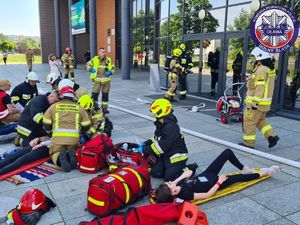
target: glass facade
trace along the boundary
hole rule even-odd
[[[167,87],[168,85],[166,75],[163,69],[166,57],[171,54],[173,49],[179,46],[181,42],[185,43],[189,52],[191,53],[194,66],[192,69],[193,75],[188,76],[189,92],[201,96],[209,97],[212,85],[211,63],[209,57],[217,52],[218,54],[218,79],[216,83],[217,94],[214,98],[221,96],[223,92],[232,82],[236,77],[236,73],[234,69],[238,56],[241,62],[239,70],[238,81],[244,81],[245,75],[251,73],[253,68],[253,61],[250,56],[250,52],[255,46],[249,34],[251,15],[250,5],[251,1],[244,0],[133,0],[132,38],[133,58],[139,60],[139,64],[144,65],[143,54],[145,48],[150,49],[154,61],[157,61],[160,68],[161,85]],[[274,111],[287,111],[300,115],[300,36],[289,52],[272,55],[277,71],[277,86],[274,95]],[[300,18],[300,0],[262,0],[262,6],[272,3],[277,3],[282,4],[290,8],[295,7],[294,11]],[[203,21],[199,19],[198,14],[201,9],[205,9],[206,15]],[[143,55],[138,57],[139,52]],[[285,71],[280,68],[286,68]],[[285,84],[284,87],[279,84]]]

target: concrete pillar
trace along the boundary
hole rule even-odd
[[[76,36],[72,35],[72,27],[71,16],[71,12],[72,0],[68,0],[68,4],[69,16],[69,35],[70,47],[72,50],[72,54],[74,55],[75,59],[74,67],[76,68],[76,42],[75,37]]]
[[[60,58],[61,56],[61,37],[60,20],[60,4],[59,0],[54,0],[54,9],[55,27],[55,32],[56,50],[56,56]]]
[[[129,80],[130,78],[130,33],[130,1],[128,0],[122,0],[121,3],[121,10],[122,8],[121,16],[122,20],[121,31],[121,43],[122,67],[121,65],[122,71],[122,79],[125,80]]]
[[[90,48],[91,58],[92,58],[97,55],[97,46],[96,39],[97,41],[96,30],[96,0],[89,0],[89,28]]]

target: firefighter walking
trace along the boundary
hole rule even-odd
[[[69,172],[71,169],[75,169],[77,166],[76,154],[75,150],[78,146],[81,132],[85,132],[89,130],[91,123],[87,114],[85,110],[81,106],[77,104],[73,88],[69,84],[67,78],[59,83],[59,91],[61,102],[56,103],[51,106],[45,113],[43,119],[44,129],[48,132],[52,132],[51,144],[49,152],[53,162],[58,165],[62,167],[65,172]]]
[[[169,90],[165,93],[165,98],[171,101],[172,102],[176,102],[176,100],[175,98],[178,80],[178,76],[180,76],[182,72],[183,68],[180,64],[180,57],[182,53],[182,51],[178,48],[177,48],[173,50],[173,55],[167,70],[169,82],[170,82],[170,86]]]
[[[269,144],[268,147],[271,148],[275,146],[278,142],[279,138],[273,130],[271,125],[267,122],[266,117],[267,112],[271,109],[272,99],[274,88],[275,82],[276,72],[274,68],[274,64],[272,63],[270,54],[261,50],[260,48],[256,47],[251,53],[256,59],[255,66],[253,72],[247,79],[247,92],[245,101],[246,103],[246,107],[244,113],[244,119],[243,128],[244,132],[243,141],[242,145],[252,148],[254,148],[256,139],[256,127],[260,130],[265,137]]]
[[[101,106],[102,108],[104,113],[108,113],[108,109],[107,111],[109,101],[110,81],[110,77],[113,73],[114,66],[110,57],[107,56],[104,48],[100,48],[98,51],[98,55],[88,62],[86,66],[88,71],[91,72],[90,79],[94,82],[92,92],[92,97],[95,103],[99,102],[98,101],[98,97],[101,90],[102,93],[102,102]]]
[[[29,48],[28,47],[26,54],[26,60],[29,71],[30,73],[32,70],[32,65],[34,58],[33,51]]]
[[[186,49],[186,45],[183,43],[181,43],[179,47],[182,51],[181,57],[180,60],[180,64],[183,68],[181,75],[179,77],[179,88],[180,90],[179,95],[179,99],[183,100],[184,98],[185,100],[187,92],[187,88],[186,79],[188,74],[192,72],[190,70],[193,66],[192,60]]]
[[[63,64],[64,72],[64,78],[67,79],[69,78],[69,73],[72,81],[75,81],[74,72],[74,67],[75,59],[73,55],[72,56],[72,51],[70,47],[68,47],[65,49],[65,53],[62,55],[61,60]]]

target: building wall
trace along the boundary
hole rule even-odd
[[[39,1],[40,24],[41,42],[42,60],[43,64],[48,62],[48,55],[51,53],[55,53],[55,48],[56,44],[55,37],[55,31],[54,10],[54,5],[53,0],[39,0]],[[49,12],[53,12],[53,16],[49,16]]]
[[[115,1],[113,0],[97,0],[96,5],[96,13],[97,17],[96,21],[97,25],[97,48],[103,47],[106,49],[107,53],[112,59],[112,60],[115,64],[116,54],[116,46],[115,35],[116,31],[115,26],[116,23],[115,18]],[[109,47],[108,40],[108,29],[114,29],[114,34],[112,31],[111,33],[110,40],[110,44],[111,48],[109,52],[108,45]]]

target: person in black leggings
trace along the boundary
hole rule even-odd
[[[269,168],[262,168],[259,173],[255,173],[248,167],[243,165],[237,158],[231,149],[226,149],[215,159],[205,171],[195,177],[191,177],[192,171],[189,170],[184,172],[179,178],[174,181],[161,184],[157,190],[156,194],[157,202],[172,202],[174,196],[178,197],[184,200],[196,200],[208,198],[215,194],[218,189],[222,189],[231,185],[238,182],[245,182],[257,179],[262,176],[271,175],[277,172],[280,170],[278,166],[272,166]],[[241,174],[237,174],[228,176],[223,175],[219,176],[218,175],[224,165],[228,161],[240,170],[241,170]]]
[[[38,141],[34,144],[33,148],[29,147],[28,147],[21,149],[14,154],[9,156],[2,160],[0,160],[0,175],[3,175],[7,173],[17,169],[23,166],[31,163],[44,158],[49,157],[49,149],[47,146],[43,146],[39,144],[38,145]]]

